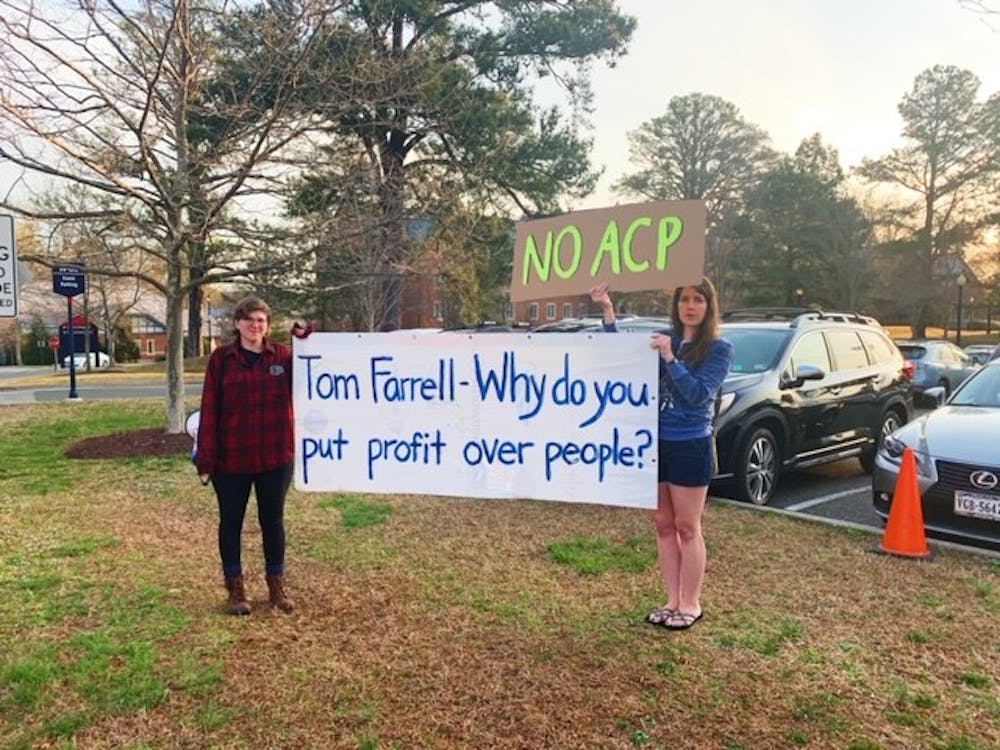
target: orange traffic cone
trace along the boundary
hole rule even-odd
[[[899,556],[925,559],[931,557],[931,552],[927,544],[924,527],[920,492],[917,478],[915,457],[911,448],[905,448],[890,510],[882,541],[877,551]]]

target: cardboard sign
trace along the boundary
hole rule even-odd
[[[397,334],[350,334],[316,333],[293,342],[293,381],[296,445],[295,483],[298,490],[439,495],[480,498],[527,498],[651,508],[656,506],[657,416],[657,359],[646,334],[438,334],[407,336]]]
[[[642,203],[569,213],[544,219],[521,222],[517,225],[510,298],[513,302],[582,294],[598,283],[607,281],[615,292],[666,289],[699,283],[704,274],[705,252],[706,208],[703,201],[690,200]]]

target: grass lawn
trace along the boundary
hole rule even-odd
[[[66,446],[82,437],[154,426],[162,420],[162,403],[133,401],[0,407],[0,748],[172,748],[527,749],[706,748],[755,750],[777,748],[984,750],[1000,746],[1000,560],[941,548],[929,563],[874,555],[874,537],[714,502],[705,512],[709,558],[704,620],[687,632],[673,633],[642,624],[647,611],[661,602],[648,512],[571,504],[391,496],[338,496],[291,492],[287,510],[289,589],[299,607],[289,616],[268,609],[255,513],[248,513],[243,556],[255,612],[248,618],[226,617],[216,551],[214,495],[199,484],[186,457],[77,462],[63,457]]]

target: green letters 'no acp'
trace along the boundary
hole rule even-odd
[[[702,201],[666,201],[576,212],[519,224],[516,233],[511,299],[517,301],[581,294],[598,282],[609,282],[616,291],[633,291],[670,288],[699,281],[704,271],[706,210]]]

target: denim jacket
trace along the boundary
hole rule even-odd
[[[671,337],[675,360],[668,364],[658,355],[660,376],[658,429],[660,441],[677,441],[712,436],[716,397],[732,363],[734,354],[732,344],[725,339],[719,338],[712,343],[702,364],[697,367],[681,360],[685,345],[677,334],[669,329],[659,332]],[[604,331],[616,332],[618,327],[613,323],[604,325]]]

